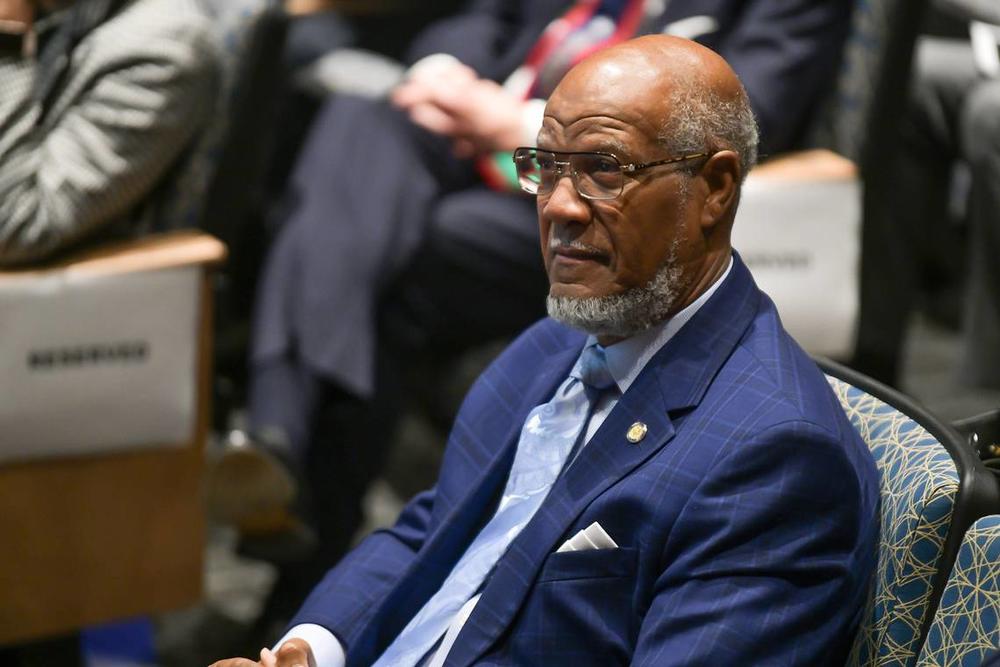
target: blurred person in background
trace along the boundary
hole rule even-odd
[[[170,201],[152,196],[210,116],[218,85],[218,56],[209,21],[193,0],[0,0],[0,16],[4,32],[0,67],[0,267],[39,262],[86,239],[127,235],[174,225]]]
[[[861,319],[855,365],[862,371],[889,384],[898,384],[905,334],[922,276],[933,265],[961,264],[966,284],[960,318],[964,339],[960,380],[974,386],[1000,388],[1000,263],[995,259],[1000,250],[1000,45],[1000,4],[994,0],[935,0],[938,24],[956,21],[966,37],[922,36],[918,42],[908,108],[899,125],[899,146],[888,165],[896,186],[881,199],[887,208],[884,215],[873,216],[878,248],[862,266]],[[955,223],[950,219],[955,209],[963,209],[967,231],[967,253],[947,243]],[[972,177],[968,188],[953,177],[957,162],[965,162]]]
[[[534,144],[545,100],[568,69],[590,53],[638,34],[665,32],[694,39],[724,55],[742,80],[760,124],[764,155],[795,147],[836,73],[853,3],[848,0],[719,0],[713,1],[569,0],[479,1],[458,16],[432,25],[412,44],[407,77],[387,102],[336,95],[318,115],[291,179],[278,234],[260,281],[251,365],[250,427],[275,455],[303,472],[321,547],[307,565],[287,569],[277,590],[287,597],[286,609],[294,608],[320,575],[344,553],[361,520],[361,497],[381,466],[400,405],[397,375],[435,347],[455,353],[477,343],[513,334],[544,314],[545,275],[538,262],[534,202],[515,191],[508,168],[514,147]]]

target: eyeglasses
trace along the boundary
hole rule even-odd
[[[614,154],[599,152],[555,152],[529,147],[519,147],[514,152],[513,157],[521,189],[532,195],[546,195],[553,191],[560,178],[568,172],[579,195],[584,198],[594,200],[616,199],[623,192],[625,175],[656,166],[667,165],[710,156],[710,153],[695,153],[653,162],[622,164]]]

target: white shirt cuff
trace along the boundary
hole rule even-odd
[[[527,99],[522,108],[522,145],[529,146],[534,146],[537,141],[537,136],[542,126],[546,101],[545,99]]]
[[[302,639],[309,644],[318,667],[344,667],[346,660],[345,652],[342,645],[335,635],[325,628],[316,624],[306,624],[295,625],[275,644],[274,651],[279,650],[283,643],[292,638]]]
[[[434,53],[426,56],[415,62],[405,72],[404,77],[409,78],[419,71],[427,70],[432,71],[436,69],[446,69],[462,63],[457,58],[450,54],[444,53]]]
[[[970,25],[970,38],[975,62],[980,73],[988,77],[995,77],[1000,76],[1000,26],[991,25],[986,23],[973,21]]]

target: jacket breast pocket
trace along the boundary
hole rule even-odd
[[[640,622],[633,604],[638,574],[638,549],[623,548],[551,553],[543,564],[535,583],[510,632],[509,657],[502,663],[526,667],[547,667],[572,663],[576,667],[610,667],[629,664]]]
[[[637,563],[637,549],[625,547],[619,548],[595,549],[576,551],[554,552],[548,556],[539,574],[538,583],[578,579],[588,579],[634,577]]]

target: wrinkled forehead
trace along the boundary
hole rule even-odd
[[[667,119],[670,82],[648,68],[636,67],[639,63],[622,62],[617,60],[600,62],[592,66],[572,70],[556,89],[547,103],[542,127],[538,137],[540,146],[567,150],[579,142],[599,142],[609,145],[619,144],[622,149],[657,140]],[[586,150],[593,147],[575,147]]]

